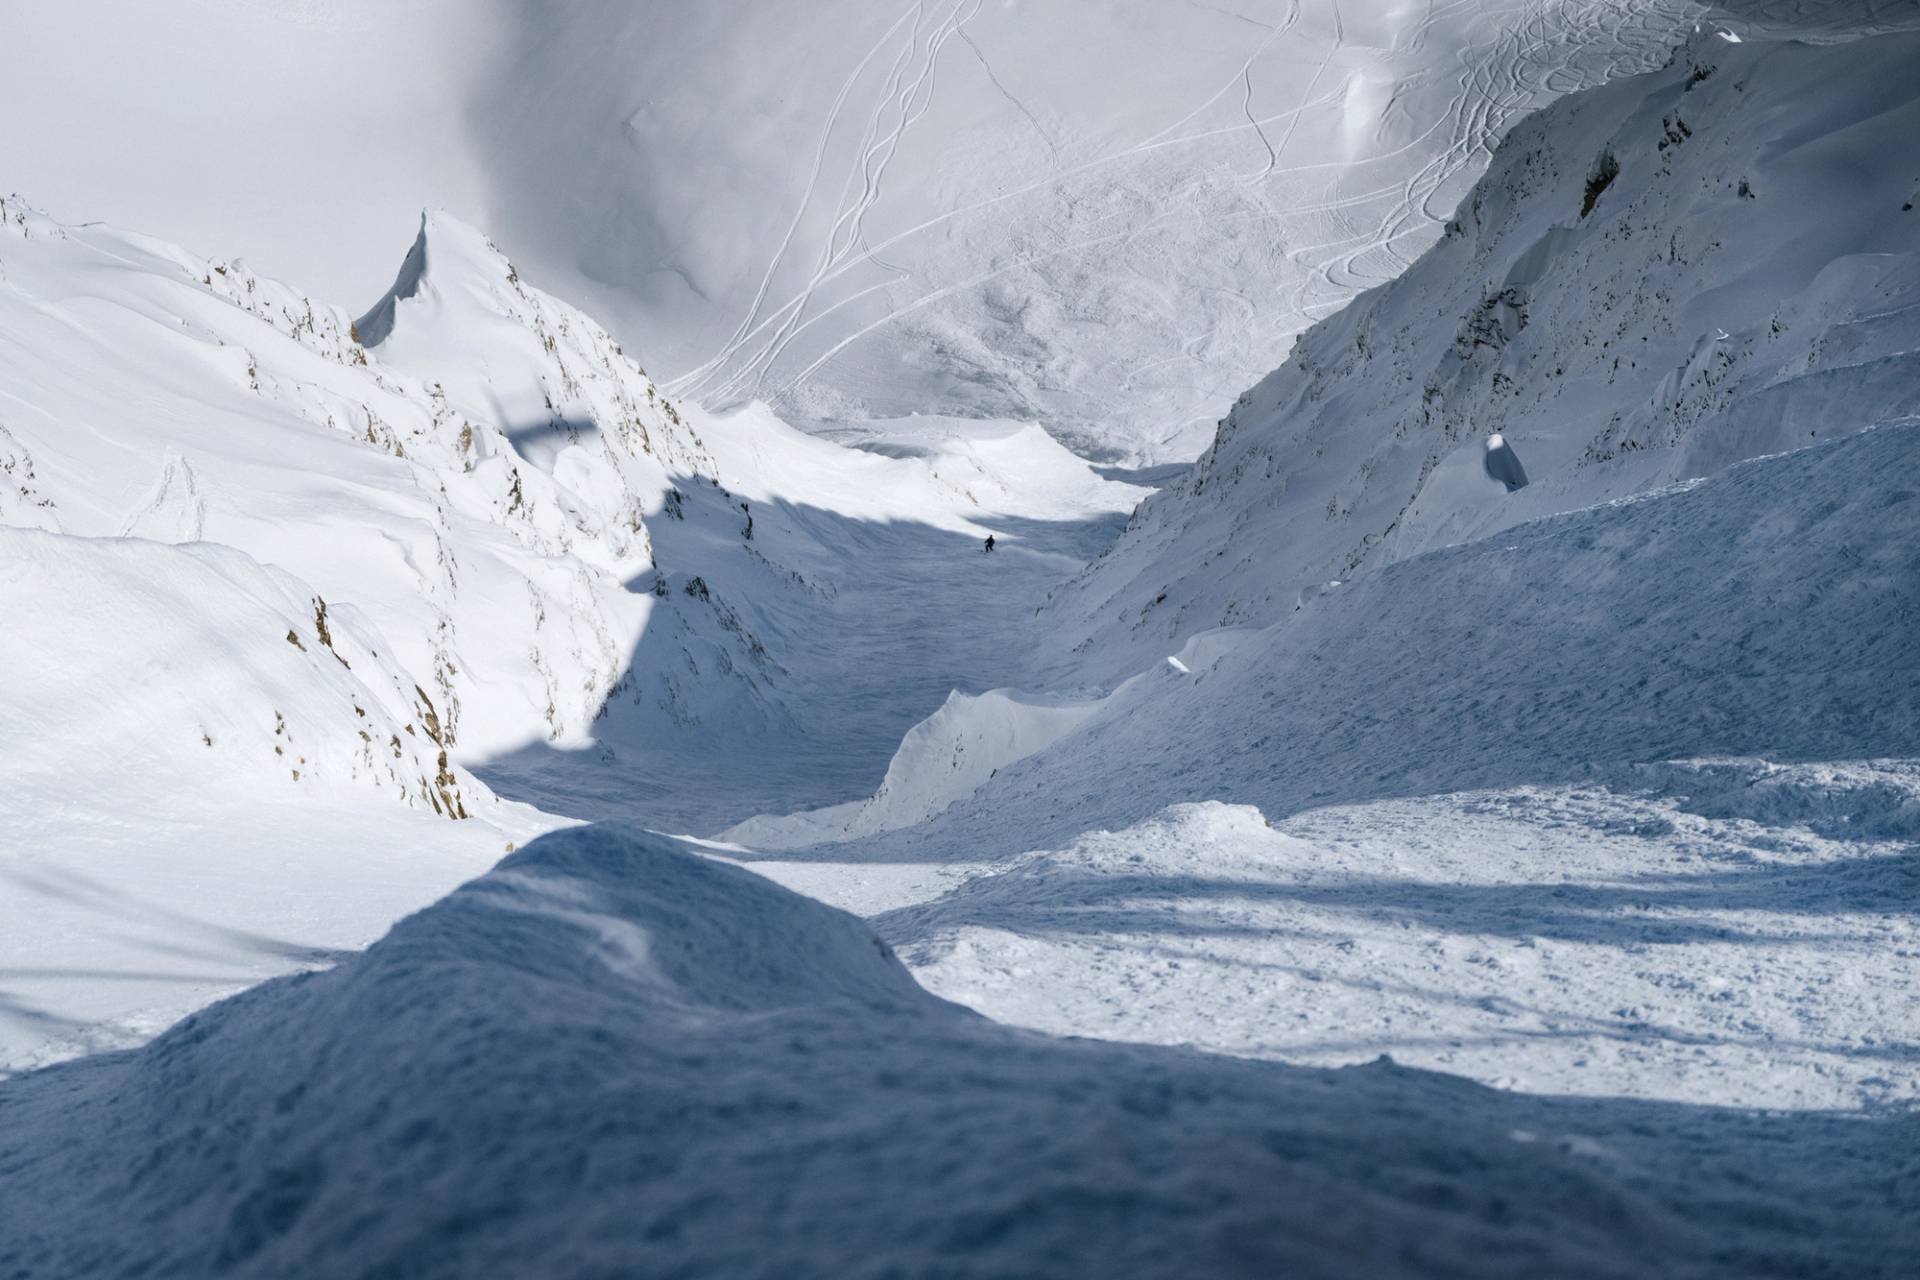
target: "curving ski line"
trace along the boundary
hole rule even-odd
[[[879,197],[880,180],[897,149],[901,137],[927,108],[940,49],[961,23],[978,11],[982,0],[957,0],[936,32],[926,40],[926,54],[911,82],[907,77],[921,46],[921,29],[926,17],[923,0],[907,42],[896,58],[862,138],[857,161],[844,180],[837,216],[830,229],[811,277],[794,301],[768,319],[778,319],[779,327],[746,362],[717,386],[723,397],[776,357],[819,286],[863,241],[863,218]],[[763,328],[764,324],[749,331],[705,367],[699,379],[687,381],[688,392],[701,393],[716,389],[713,380]],[[859,195],[848,201],[857,175],[862,186]],[[890,129],[885,123],[890,111],[897,116]],[[969,1],[973,10],[961,16]]]
[[[1146,146],[1159,141],[1205,113],[1232,89],[1267,50],[1275,39],[1291,30],[1300,17],[1302,0],[1290,0],[1290,11],[1279,24],[1267,27],[1269,33],[1237,73],[1230,77],[1206,100],[1186,115],[1135,145]],[[1214,9],[1219,12],[1257,26],[1267,26],[1242,15]]]
[[[905,69],[919,44],[921,26],[926,18],[926,0],[917,0],[910,14],[913,20],[904,45],[895,55],[877,105],[871,112],[856,151],[862,168],[870,160],[888,102],[896,93]],[[809,283],[802,291],[808,291],[834,261],[834,240],[846,219],[856,169],[850,167],[842,181],[840,193],[835,203],[836,217],[830,227]],[[706,391],[712,376],[719,374],[759,329],[751,326],[744,332],[737,332],[734,338],[711,363],[711,371],[686,387],[688,394]],[[897,21],[889,36],[901,25]]]
[[[772,258],[747,313],[722,349],[730,349],[747,333],[764,302],[778,268],[794,238],[814,197],[830,143],[846,101],[856,84],[878,52],[919,6],[905,10],[862,58],[843,84],[830,109],[817,146],[811,173],[794,216]],[[673,394],[680,394],[680,386],[687,378],[707,367],[707,365],[671,381],[666,388]]]
[[[1330,0],[1334,22],[1334,41],[1327,48],[1302,94],[1303,100],[1309,98],[1332,62],[1336,52],[1345,44],[1344,25],[1337,0]],[[1300,116],[1296,114],[1289,122],[1266,174],[1261,175],[1260,182],[1274,175],[1280,159],[1286,152],[1298,127]],[[1345,87],[1344,83],[1341,92],[1344,97]]]
[[[1250,126],[1242,123],[1153,143],[1139,145],[1086,162],[1067,171],[1040,179],[1023,187],[933,216],[890,236],[864,254],[836,268],[816,283],[830,283],[866,260],[867,255],[881,252],[917,235],[958,218],[977,213],[1082,176],[1089,172],[1149,153],[1240,132]],[[1274,123],[1331,102],[1339,95],[1335,90],[1315,100],[1261,119],[1260,124]],[[797,295],[760,322],[751,333],[756,333],[781,320],[789,309],[802,305],[806,299]],[[687,389],[694,372],[675,379],[668,385],[674,394],[691,394]],[[1338,161],[1322,165],[1300,166],[1304,169],[1338,167]],[[702,369],[723,361],[723,357],[708,362]]]
[[[926,17],[925,0],[915,6],[913,26],[908,32],[906,44],[896,53],[876,105],[870,113],[856,152],[858,160],[843,177],[834,220],[830,225],[808,283],[802,287],[801,297],[810,296],[812,289],[841,256],[837,244],[840,233],[860,200],[867,198],[870,191],[870,180],[860,196],[850,199],[856,175],[865,178],[880,136],[889,103],[896,101],[905,72],[919,46],[921,29]],[[757,328],[738,338],[731,347],[721,353],[713,376],[718,376],[757,332]],[[689,387],[689,392],[700,393],[710,389],[711,379],[707,378]],[[776,342],[792,320],[784,319],[769,342]]]
[[[814,276],[775,334],[748,360],[716,388],[721,397],[731,397],[750,381],[756,382],[777,361],[796,332],[820,282],[864,244],[864,218],[880,197],[885,173],[897,153],[901,139],[930,108],[937,85],[937,62],[946,42],[979,12],[984,0],[957,0],[943,25],[927,42],[926,54],[913,81],[908,84],[899,69],[908,64],[904,56],[896,65],[896,73],[869,128],[868,139],[874,139],[880,131],[879,122],[887,112],[889,99],[898,119],[884,141],[871,142],[861,157],[859,169],[863,184],[860,196],[843,211],[830,230],[826,251]],[[855,261],[874,259],[874,251],[868,248]],[[844,230],[845,244],[836,243]]]
[[[1242,185],[1256,185],[1272,175],[1278,163],[1279,155],[1263,129],[1256,122],[1252,109],[1252,89],[1250,64],[1243,74],[1245,91],[1243,99],[1243,111],[1248,121],[1255,129],[1261,143],[1266,149],[1268,158],[1265,170],[1260,174],[1248,179],[1241,180]]]

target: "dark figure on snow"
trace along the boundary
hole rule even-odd
[[[990,533],[985,540],[984,545],[984,549],[985,553],[993,553],[995,546],[995,538]]]

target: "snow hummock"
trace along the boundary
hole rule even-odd
[[[1054,1040],[1004,1028],[927,993],[857,919],[653,838],[582,829],[547,836],[328,972],[276,981],[197,1015],[144,1049],[70,1064],[0,1084],[1,1265],[26,1274],[597,1273],[1144,1275],[1193,1270],[1222,1275],[1576,1274],[1794,1272],[1816,1266],[1882,1274],[1911,1254],[1912,1213],[1885,1161],[1912,1158],[1912,1123],[1509,1095],[1381,1062],[1336,1073],[1172,1051]],[[1791,1143],[1793,1160],[1754,1160]]]
[[[877,791],[869,799],[787,817],[756,817],[722,832],[719,839],[760,849],[776,849],[896,831],[917,825],[968,795],[1006,766],[1049,746],[1077,728],[1097,710],[1099,702],[1020,694],[1017,690],[995,690],[976,696],[953,692],[941,708],[906,734]]]

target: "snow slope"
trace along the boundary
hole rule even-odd
[[[912,411],[1038,419],[1077,447],[1137,461],[1192,457],[1224,401],[1271,364],[1291,332],[1404,265],[1458,197],[1509,120],[1557,94],[1655,63],[1701,7],[1683,0],[1653,4],[1276,0],[1229,9],[1122,0],[987,4],[971,0],[906,5],[834,0],[795,23],[788,6],[579,6],[562,18],[540,4],[513,4],[521,71],[479,107],[487,150],[504,158],[496,190],[502,235],[578,272],[590,301],[656,355],[678,392],[714,405],[759,397],[799,420],[889,417]],[[544,92],[560,76],[574,92]]]
[[[757,821],[727,834],[746,848],[724,850],[789,885],[866,912],[932,989],[1011,1022],[1063,1033],[1174,1043],[1307,1063],[1359,1062],[1377,1053],[1530,1091],[1823,1109],[1908,1105],[1920,1090],[1910,1038],[1920,1018],[1909,888],[1920,804],[1911,762],[1920,752],[1920,507],[1910,480],[1920,459],[1920,426],[1894,423],[1796,452],[1741,464],[1705,482],[1518,527],[1495,539],[1416,556],[1317,597],[1267,629],[1230,633],[1126,682],[1062,736],[998,770],[919,825],[878,835]],[[893,787],[922,795],[949,776],[936,756]]]
[[[1171,1051],[1057,1041],[1005,1029],[926,994],[859,921],[662,842],[588,830],[548,836],[329,972],[277,981],[198,1015],[151,1045],[0,1083],[0,1263],[13,1275],[471,1274],[478,1269],[530,1274],[985,1275],[1321,1274],[1896,1275],[1915,1248],[1912,1120],[1872,1125],[1818,1114],[1786,1117],[1620,1101],[1541,1101],[1382,1064],[1331,1074]]]
[[[1738,756],[1830,761],[1913,756],[1920,717],[1920,644],[1908,623],[1920,605],[1920,506],[1909,480],[1920,451],[1920,426],[1890,423],[1837,441],[1738,465],[1709,480],[1521,526],[1497,538],[1416,556],[1323,594],[1268,628],[1244,636],[1189,675],[1161,665],[1111,694],[1099,711],[1059,741],[1012,765],[931,822],[885,841],[889,857],[1009,854],[1197,798],[1253,803],[1275,818],[1323,805],[1479,788],[1578,781],[1620,767],[1685,757]]]
[[[14,198],[0,204],[0,355],[9,375],[0,399],[0,603],[9,617],[0,710],[8,725],[38,726],[4,744],[0,823],[36,838],[3,851],[34,927],[9,929],[0,950],[0,1066],[19,1065],[154,1026],[273,968],[273,960],[215,942],[208,964],[179,966],[146,941],[285,923],[290,957],[357,945],[557,818],[502,804],[467,769],[545,809],[716,828],[753,813],[858,796],[879,782],[898,738],[958,685],[1005,683],[1017,658],[997,631],[973,635],[924,606],[927,582],[944,579],[949,618],[1021,597],[1027,614],[1145,492],[1098,475],[1032,424],[932,423],[869,427],[853,447],[803,435],[757,407],[723,420],[671,402],[598,325],[530,285],[479,233],[438,211],[426,215],[390,292],[358,319],[233,261],[203,259],[142,236],[54,222]],[[391,885],[329,849],[405,839],[435,850]],[[472,832],[373,836],[393,802],[479,820]],[[128,912],[60,908],[68,876],[127,889]],[[285,883],[253,874],[262,834],[315,895],[288,917]],[[284,805],[305,813],[309,831],[276,837],[264,815]],[[134,867],[167,864],[174,879],[156,887]],[[115,933],[123,914],[138,920],[139,943]],[[925,622],[903,649],[898,617]],[[990,531],[1004,548],[989,561],[978,549]]]
[[[1241,397],[1193,473],[1147,503],[1118,544],[1050,605],[1044,643],[1052,669],[1111,681],[1146,666],[1201,629],[1272,622],[1291,611],[1305,589],[1528,520],[1718,472],[1728,464],[1911,414],[1920,377],[1920,216],[1912,211],[1920,178],[1894,161],[1920,124],[1920,90],[1907,70],[1920,56],[1920,35],[1827,46],[1727,41],[1703,34],[1665,71],[1565,99],[1516,127],[1438,245],[1402,276],[1301,336],[1288,363]],[[1531,482],[1512,492],[1486,471],[1485,441],[1497,433]]]
[[[226,248],[334,299],[370,297],[383,283],[391,245],[421,204],[444,206],[495,232],[532,274],[601,317],[691,397],[719,408],[759,397],[800,418],[900,417],[915,411],[1044,421],[1065,440],[1130,456],[1191,458],[1220,405],[1269,366],[1298,327],[1401,268],[1452,205],[1507,122],[1552,96],[1651,64],[1703,8],[1696,0],[1409,4],[1399,0],[1267,0],[1235,10],[1123,0],[1033,3],[828,1],[797,14],[784,3],[553,6],[516,0],[379,4],[371,0],[195,0],[161,9],[132,0],[23,0],[0,15],[0,119],[34,122],[0,135],[0,172],[65,218],[102,217],[204,248]]]

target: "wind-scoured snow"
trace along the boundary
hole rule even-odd
[[[1386,1064],[1334,1074],[1174,1051],[1061,1041],[1010,1030],[928,995],[861,922],[662,841],[575,830],[546,837],[329,972],[277,981],[195,1016],[145,1049],[65,1065],[0,1085],[0,1264],[17,1274],[587,1274],[627,1272],[787,1276],[1097,1274],[1412,1276],[1436,1274],[1892,1274],[1912,1252],[1913,1123],[1815,1115],[1775,1116],[1629,1101],[1528,1099]],[[1755,1161],[1755,1152],[1791,1146],[1794,1159]]]

